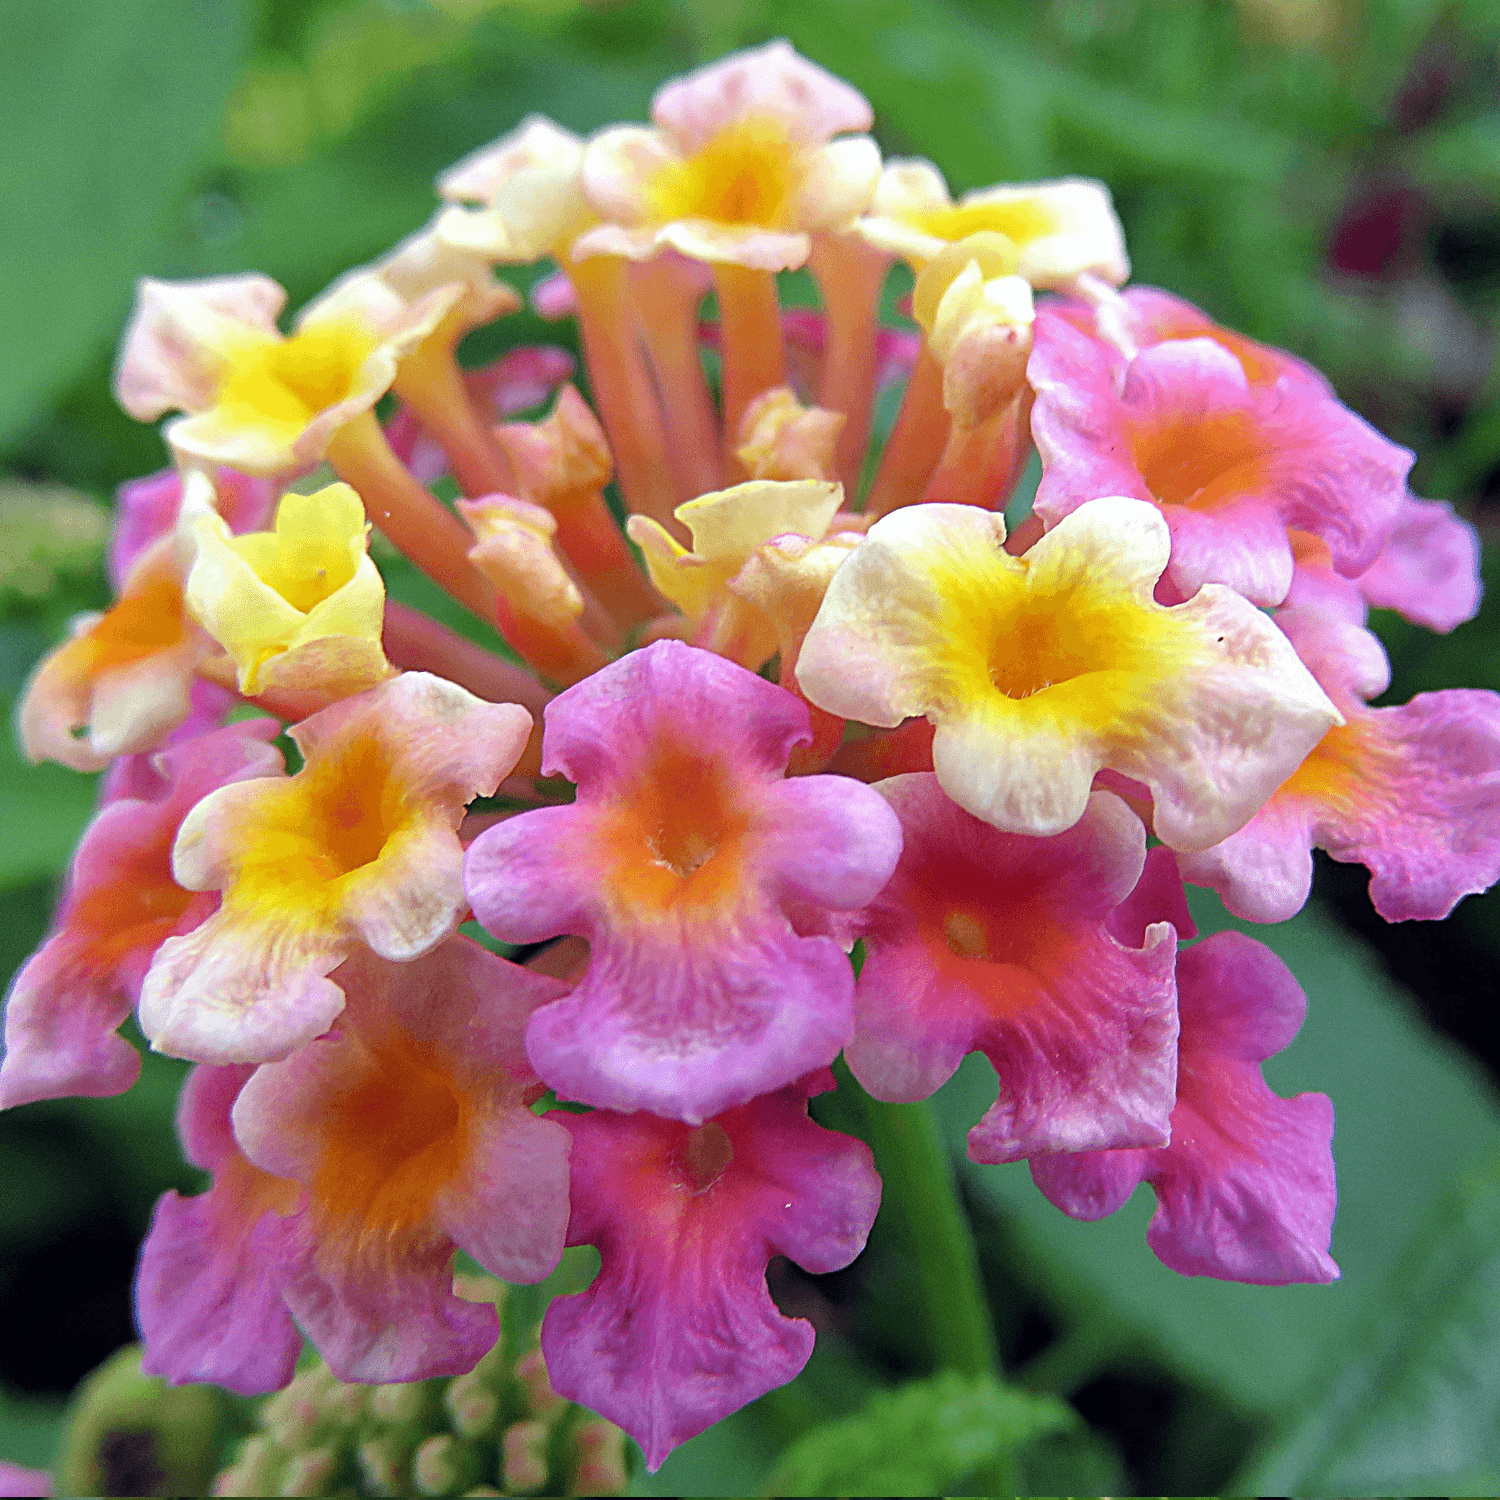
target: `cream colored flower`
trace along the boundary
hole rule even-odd
[[[277,478],[306,470],[322,459],[332,438],[345,425],[371,409],[392,384],[400,358],[427,338],[465,293],[463,284],[446,283],[411,300],[368,272],[343,280],[302,311],[291,335],[283,335],[275,323],[286,293],[267,277],[252,275],[198,282],[141,281],[116,370],[116,394],[125,411],[140,421],[152,421],[173,409],[186,414],[167,425],[164,435],[180,462],[199,467],[224,464],[250,474]]]
[[[1089,179],[1067,178],[1028,184],[999,185],[966,194],[956,205],[938,168],[925,160],[903,159],[886,163],[869,209],[854,227],[868,242],[921,267],[949,244],[981,231],[1003,234],[1017,246],[1019,274],[1037,288],[1056,288],[1087,272],[1117,285],[1128,279],[1129,265],[1123,234],[1105,185]]]
[[[870,106],[858,92],[798,55],[785,41],[729,57],[665,86],[652,102],[653,127],[619,126],[604,131],[587,146],[582,173],[584,193],[603,223],[581,236],[572,251],[575,259],[602,253],[645,259],[668,247],[693,259],[773,272],[802,265],[809,256],[812,232],[845,228],[867,207],[880,175],[880,151],[867,134],[833,140],[838,133],[870,129]]]

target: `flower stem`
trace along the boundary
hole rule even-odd
[[[871,1146],[883,1181],[882,1215],[890,1215],[898,1224],[916,1274],[920,1313],[934,1365],[969,1375],[1000,1373],[991,1317],[979,1275],[976,1251],[966,1216],[959,1201],[954,1170],[927,1102],[893,1105],[873,1100],[860,1088],[841,1059],[835,1066],[841,1095],[847,1093],[861,1118],[860,1136]]]

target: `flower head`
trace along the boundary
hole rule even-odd
[[[867,1146],[810,1122],[804,1101],[819,1088],[815,1079],[765,1095],[695,1126],[643,1114],[621,1115],[602,1110],[565,1119],[574,1141],[570,1243],[598,1245],[603,1266],[587,1292],[553,1300],[543,1326],[542,1344],[554,1389],[615,1421],[642,1444],[649,1469],[657,1468],[673,1447],[800,1371],[814,1347],[812,1325],[781,1315],[766,1289],[765,1269],[770,1256],[783,1254],[812,1273],[841,1269],[862,1250],[879,1204],[880,1184]]]
[[[1145,784],[1154,796],[1154,832],[1173,848],[1206,847],[1245,822],[1339,716],[1269,620],[1229,589],[1210,586],[1175,608],[1156,604],[1152,592],[1169,556],[1168,528],[1153,507],[1115,496],[1083,505],[1017,559],[1003,551],[1004,521],[975,507],[933,504],[907,507],[879,521],[835,576],[804,644],[796,672],[810,700],[835,714],[888,728],[921,714],[935,724],[934,767],[945,792],[971,813],[1007,831],[1043,836],[1071,827],[1083,815],[1096,773],[1105,768]]]
[[[576,803],[521,814],[482,833],[469,851],[465,882],[477,918],[504,941],[531,942],[570,932],[591,944],[589,966],[571,995],[536,1012],[528,1031],[528,1051],[542,1078],[565,1097],[624,1112],[643,1109],[695,1123],[829,1063],[850,1034],[853,980],[845,954],[825,932],[831,913],[860,908],[885,883],[899,851],[899,827],[883,799],[866,787],[836,776],[781,779],[788,753],[808,733],[807,710],[793,695],[709,653],[665,640],[618,662],[558,697],[547,707],[542,770],[577,782]]]
[[[290,731],[307,763],[293,778],[263,777],[205,797],[181,824],[173,852],[173,875],[188,890],[221,890],[221,909],[193,933],[166,941],[142,985],[141,1026],[158,1050],[212,1062],[250,1062],[282,1057],[327,1029],[345,1002],[329,972],[362,945],[395,962],[419,957],[455,928],[463,908],[460,846],[456,830],[470,798],[491,792],[517,760],[529,732],[530,716],[516,705],[487,705],[447,680],[414,671],[318,712]]]
[[[1282,1100],[1263,1083],[1259,1064],[1291,1043],[1305,1015],[1306,999],[1285,965],[1265,947],[1238,933],[1224,931],[1183,952],[1177,964],[1181,1030],[1178,1097],[1171,1119],[1171,1143],[1161,1148],[1050,1156],[1032,1161],[1032,1176],[1049,1199],[1075,1218],[1100,1219],[1121,1206],[1140,1181],[1152,1184],[1158,1204],[1147,1235],[1149,1245],[1165,1264],[1184,1275],[1204,1275],[1261,1284],[1332,1281],[1339,1273],[1328,1252],[1335,1200],[1332,1155],[1333,1109],[1326,1096],[1311,1093]]]

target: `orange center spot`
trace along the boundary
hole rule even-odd
[[[727,127],[691,156],[658,172],[649,189],[649,205],[655,223],[697,218],[724,224],[789,229],[801,175],[798,150],[779,121],[754,117]]]
[[[1206,510],[1258,487],[1265,448],[1248,413],[1228,410],[1210,415],[1171,419],[1131,429],[1130,440],[1135,461],[1149,489],[1159,503],[1181,505]]]
[[[428,1225],[433,1197],[463,1169],[469,1150],[470,1106],[442,1064],[405,1035],[391,1034],[368,1047],[364,1074],[346,1092],[333,1098],[323,1111],[323,1148],[311,1188],[313,1204],[330,1225],[356,1237],[362,1249],[371,1250],[416,1238],[431,1239],[439,1233]]]
[[[144,659],[181,643],[185,633],[181,587],[171,579],[160,579],[121,597],[114,606],[75,643],[87,660],[86,672],[91,676]]]
[[[994,1016],[1012,1016],[1028,1008],[1049,974],[1066,961],[1072,943],[1069,928],[1057,918],[1049,891],[1015,891],[999,883],[994,876],[963,861],[927,857],[911,867],[906,892],[933,967],[950,981],[965,986]]]
[[[315,323],[288,338],[255,340],[234,351],[218,392],[218,407],[233,421],[246,425],[281,425],[301,429],[317,414],[350,396],[363,363],[380,342],[368,328],[352,320],[332,319]]]
[[[939,238],[955,241],[976,233],[991,231],[1004,235],[1019,246],[1056,231],[1055,221],[1039,204],[1023,199],[1005,202],[978,202],[925,210],[914,217],[917,227]]]
[[[730,772],[718,762],[705,760],[682,746],[668,746],[658,750],[633,788],[621,795],[612,810],[601,838],[614,866],[609,884],[631,911],[658,912],[686,908],[715,908],[729,905],[736,897],[752,820],[737,795]]]

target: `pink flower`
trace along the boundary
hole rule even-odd
[[[1177,964],[1181,1028],[1178,1097],[1171,1119],[1172,1142],[1164,1148],[1047,1156],[1032,1162],[1032,1175],[1044,1194],[1067,1214],[1092,1221],[1116,1211],[1143,1180],[1157,1191],[1157,1208],[1146,1237],[1156,1255],[1175,1272],[1262,1284],[1332,1281],[1339,1273],[1328,1252],[1336,1196],[1331,1149],[1334,1110],[1326,1096],[1306,1093],[1284,1101],[1265,1085],[1258,1064],[1292,1042],[1305,1015],[1306,999],[1286,966],[1268,949],[1237,932],[1222,932],[1183,952]]]
[[[853,980],[847,958],[826,932],[830,913],[858,909],[875,896],[895,865],[901,839],[896,817],[876,792],[843,777],[782,778],[790,749],[810,735],[808,709],[797,697],[706,651],[663,640],[621,660],[559,696],[547,707],[542,771],[567,776],[579,785],[575,804],[524,813],[482,833],[469,850],[465,886],[477,918],[502,940],[527,943],[569,932],[591,945],[590,965],[572,995],[539,1011],[528,1028],[528,1052],[542,1077],[563,1096],[625,1112],[644,1108],[694,1124],[830,1063],[851,1032]]]
[[[215,909],[216,898],[183,889],[173,878],[169,856],[181,822],[204,795],[227,784],[279,773],[282,758],[268,743],[280,732],[276,721],[263,718],[238,723],[171,747],[152,759],[153,788],[136,768],[141,798],[120,795],[107,803],[84,834],[74,858],[69,887],[55,919],[53,933],[18,974],[5,1007],[5,1056],[0,1068],[0,1107],[73,1094],[96,1096],[121,1093],[133,1084],[141,1067],[136,1049],[114,1033],[138,998],[144,976],[163,940],[196,928]]]
[[[1412,457],[1310,382],[1283,375],[1272,383],[1251,383],[1239,356],[1210,338],[1173,339],[1144,350],[1127,363],[1118,389],[1107,345],[1081,332],[1065,317],[1045,309],[1037,318],[1028,375],[1037,393],[1032,425],[1044,468],[1035,510],[1050,527],[1098,495],[1128,495],[1160,505],[1173,535],[1168,577],[1181,597],[1189,598],[1206,583],[1227,584],[1258,605],[1280,604],[1292,581],[1293,552],[1288,530],[1309,533],[1324,542],[1339,573],[1356,576],[1374,561],[1397,518]]]
[[[175,1384],[210,1382],[248,1396],[280,1388],[290,1381],[303,1341],[281,1298],[274,1273],[288,1242],[288,1219],[303,1198],[299,1184],[265,1173],[247,1160],[231,1133],[229,1112],[254,1068],[199,1066],[189,1074],[178,1104],[178,1133],[188,1160],[214,1178],[208,1191],[190,1199],[168,1191],[158,1202],[140,1256],[135,1289],[137,1319],[143,1343],[142,1370]]]
[[[1173,972],[1176,937],[1171,923],[1183,903],[1162,901],[1134,933],[1117,929],[1117,915],[1142,876],[1146,861],[1145,830],[1137,817],[1112,793],[1096,792],[1078,824],[1048,839],[1001,833],[949,802],[932,774],[912,774],[879,784],[901,820],[905,842],[895,875],[860,920],[867,953],[856,991],[856,1032],[846,1054],[854,1075],[877,1099],[921,1100],[943,1085],[969,1051],[983,1051],[1000,1075],[1000,1097],[969,1135],[969,1155],[978,1162],[1005,1162],[1038,1153],[1166,1144],[1175,1086],[1177,1024]]]
[[[1278,622],[1347,720],[1329,732],[1249,823],[1218,845],[1182,858],[1185,878],[1216,889],[1232,913],[1253,921],[1284,921],[1302,907],[1311,888],[1313,847],[1324,848],[1336,861],[1365,864],[1371,870],[1370,897],[1377,911],[1388,921],[1444,918],[1464,895],[1483,891],[1500,878],[1500,695],[1480,690],[1456,689],[1419,695],[1405,706],[1371,709],[1364,702],[1389,686],[1390,666],[1377,639],[1363,628],[1294,608],[1278,615]]]
[[[570,1243],[598,1245],[602,1269],[586,1292],[554,1300],[542,1325],[542,1346],[553,1388],[619,1424],[642,1444],[648,1468],[655,1470],[673,1447],[801,1371],[813,1348],[815,1332],[805,1320],[784,1318],[772,1301],[763,1278],[770,1257],[781,1253],[811,1272],[828,1272],[848,1265],[863,1248],[879,1203],[880,1183],[867,1146],[808,1121],[805,1097],[830,1085],[814,1076],[694,1127],[644,1114],[622,1115],[601,1111],[565,1119],[574,1141]]]
[[[338,1028],[282,1061],[260,1067],[241,1092],[232,1112],[235,1133],[252,1165],[304,1188],[306,1204],[287,1225],[276,1281],[288,1307],[341,1380],[384,1383],[466,1373],[492,1345],[499,1329],[493,1306],[460,1300],[450,1289],[455,1246],[508,1282],[536,1282],[549,1274],[561,1256],[568,1217],[568,1132],[553,1120],[536,1117],[527,1106],[542,1092],[521,1044],[527,1015],[562,992],[560,983],[507,963],[457,935],[415,962],[397,966],[365,952],[351,957],[337,973],[350,1003]]]

